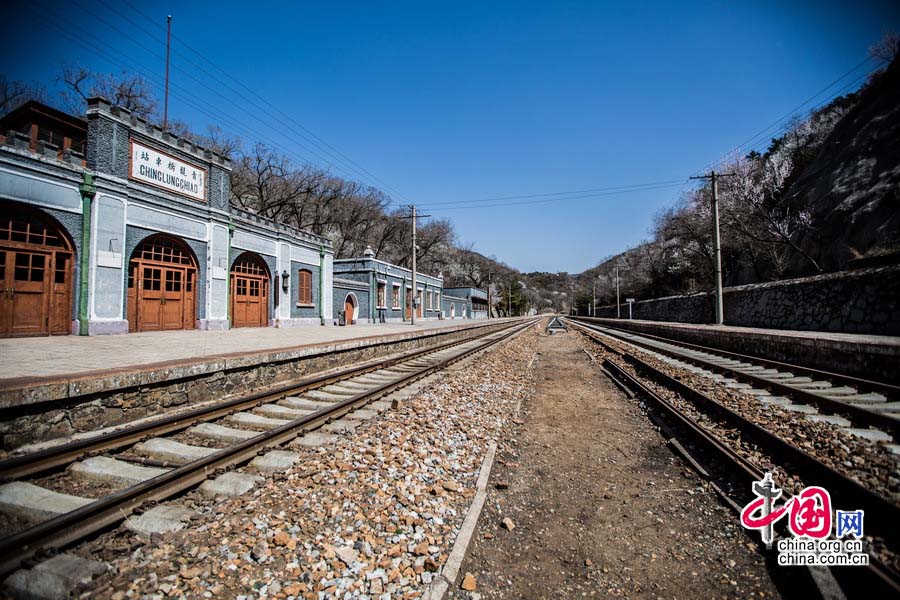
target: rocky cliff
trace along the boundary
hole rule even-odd
[[[885,71],[877,75],[863,91],[857,104],[838,123],[822,145],[815,159],[788,190],[788,195],[797,205],[811,207],[812,231],[799,240],[802,247],[813,256],[825,271],[843,269],[853,258],[887,253],[900,247],[900,60],[895,59]]]

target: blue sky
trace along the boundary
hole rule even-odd
[[[657,211],[674,204],[681,182],[638,191],[608,190],[550,202],[548,196],[477,202],[482,200],[683,180],[774,122],[845,73],[851,73],[803,108],[815,106],[864,75],[867,49],[887,30],[900,30],[900,11],[890,3],[866,2],[608,2],[291,2],[280,4],[227,2],[160,2],[133,4],[111,0],[74,0],[66,3],[39,1],[4,5],[1,70],[9,77],[52,85],[63,64],[76,63],[101,72],[128,69],[145,75],[162,97],[165,14],[173,14],[172,94],[169,114],[203,131],[211,122],[252,142],[263,140],[294,157],[388,189],[401,202],[422,204],[432,215],[451,218],[462,241],[521,270],[580,271],[644,239]]]

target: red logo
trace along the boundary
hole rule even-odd
[[[808,487],[779,506],[776,501],[782,495],[782,490],[775,487],[769,472],[763,480],[754,483],[752,488],[757,497],[745,506],[741,513],[741,523],[747,529],[762,530],[763,541],[770,546],[773,538],[772,526],[789,512],[789,529],[796,536],[823,539],[830,535],[832,527],[831,500],[828,491],[823,488],[815,486]]]

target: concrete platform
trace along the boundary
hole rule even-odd
[[[24,518],[33,522],[48,520],[91,503],[94,499],[68,495],[49,490],[27,482],[15,481],[0,485],[0,512]]]
[[[900,371],[896,367],[900,362],[900,337],[841,333],[755,328],[637,320],[592,318],[578,318],[583,321],[634,332],[654,335],[742,354],[795,364],[800,360],[804,366],[838,373],[883,381],[896,384],[900,383]]]
[[[0,449],[8,450],[174,412],[179,412],[235,395],[248,394],[294,383],[299,379],[366,362],[377,364],[378,360],[448,341],[459,341],[521,321],[522,318],[462,321],[434,321],[412,327],[394,324],[344,327],[252,328],[221,332],[195,331],[158,332],[97,338],[67,337],[0,339]],[[331,394],[329,385],[302,398],[313,401],[341,401],[353,392],[337,389]],[[146,362],[164,356],[172,358],[164,362]]]
[[[439,331],[464,329],[504,321],[503,320],[439,320],[420,322],[414,326],[402,323],[353,325],[348,327],[310,326],[287,328],[241,328],[224,331],[204,331],[196,330],[135,333],[117,336],[61,336],[0,339],[0,406],[16,404],[10,392],[28,387],[47,386],[34,401],[50,400],[133,385],[147,384],[174,378],[213,372],[234,367],[244,367],[289,358],[389,341],[400,341]]]

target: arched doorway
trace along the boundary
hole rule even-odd
[[[349,293],[345,298],[344,304],[345,318],[346,325],[350,325],[355,323],[357,319],[357,315],[356,311],[358,304],[355,294]]]
[[[455,318],[455,304],[451,304],[450,309],[450,318],[453,319]]]
[[[139,244],[132,254],[128,274],[127,311],[130,332],[193,329],[195,324],[195,286],[198,279],[197,262],[191,250],[181,240],[158,233],[147,238]]]
[[[71,326],[74,255],[74,246],[65,231],[47,214],[18,203],[0,202],[0,287],[0,337],[69,334]]]
[[[262,258],[257,254],[250,252],[244,252],[236,258],[231,270],[231,303],[232,327],[261,327],[268,326],[268,299],[270,278],[268,268]]]

